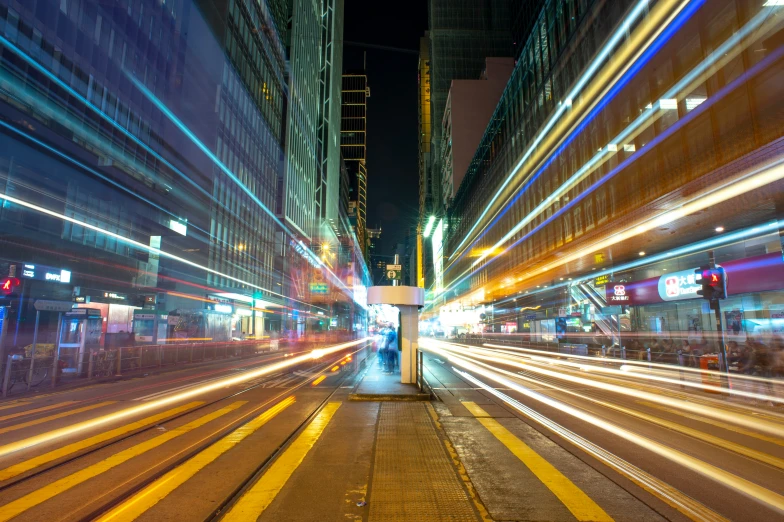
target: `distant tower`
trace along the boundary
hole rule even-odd
[[[349,216],[354,228],[363,253],[367,258],[367,237],[366,232],[367,198],[366,135],[367,121],[367,99],[370,95],[366,73],[362,71],[357,73],[348,73],[343,75],[342,105],[341,149],[350,180],[349,209]]]

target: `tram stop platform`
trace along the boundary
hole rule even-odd
[[[349,400],[356,401],[427,401],[431,399],[430,393],[420,390],[416,384],[401,383],[400,370],[390,373],[384,373],[379,363],[378,355],[369,362],[363,374],[361,375],[349,396]]]
[[[421,393],[415,385],[400,385],[400,374],[384,375],[373,356],[351,384],[343,387],[327,400],[323,408],[285,443],[274,461],[243,494],[232,512],[240,517],[228,519],[284,522],[338,520],[378,522],[385,521],[443,521],[542,520],[562,522],[577,520],[630,520],[652,522],[665,519],[598,472],[512,414],[476,388],[468,386],[427,354],[426,377],[437,397]]]

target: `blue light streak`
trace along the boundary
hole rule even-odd
[[[704,0],[695,0],[682,10],[612,87],[539,169],[518,191],[514,197],[496,216],[471,243],[456,260],[452,261],[445,271],[445,274],[459,261],[467,255],[469,248],[482,239],[514,205],[555,160],[592,121],[606,106],[633,78],[706,1]],[[563,186],[568,186],[572,181],[581,175],[584,170],[607,154],[608,151],[604,150],[595,156],[589,163],[572,176]],[[517,232],[525,224],[523,220],[490,249],[491,252]],[[534,216],[544,210],[556,196],[552,194],[528,216]],[[485,256],[477,260],[475,264],[480,263]],[[651,111],[642,114],[647,118]]]

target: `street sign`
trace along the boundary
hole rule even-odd
[[[34,302],[34,306],[37,311],[45,311],[66,312],[71,311],[73,307],[73,303],[69,301],[41,300],[39,299]]]
[[[386,276],[388,280],[401,280],[402,265],[398,264],[386,264]]]

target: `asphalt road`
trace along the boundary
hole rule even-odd
[[[351,401],[348,396],[358,381],[356,346],[321,347],[315,352],[275,352],[251,359],[222,361],[144,377],[57,391],[0,402],[0,521],[146,520],[268,520],[273,521],[378,520],[382,502],[400,503],[407,520],[454,520],[445,505],[462,505],[472,520],[622,520],[650,522],[664,520],[781,520],[784,503],[784,417],[766,402],[781,402],[779,385],[736,381],[734,398],[702,388],[702,374],[605,360],[592,360],[491,347],[479,348],[423,340],[426,378],[439,400],[411,409],[397,409],[388,403]],[[389,421],[397,414],[415,424],[398,428]],[[422,482],[424,476],[443,477],[451,486]],[[709,374],[707,384],[722,384]]]
[[[173,470],[182,471],[195,455],[207,460],[187,471],[194,477],[208,463],[209,474],[200,474],[198,480],[187,480],[146,509],[138,509],[133,518],[152,520],[208,520],[243,487],[344,384],[353,382],[355,361],[346,357],[363,345],[348,347],[311,358],[311,352],[275,352],[256,358],[191,367],[144,378],[117,381],[0,402],[0,520],[58,521],[95,519]]]
[[[494,347],[473,347],[424,340],[422,344],[433,349],[426,357],[426,376],[440,398],[456,417],[470,415],[462,405],[478,396],[492,405],[494,417],[515,417],[508,422],[522,432],[534,429],[666,518],[752,520],[782,520],[784,501],[784,421],[780,404],[775,406],[765,398],[733,397],[700,389],[703,376],[696,372],[678,373],[677,369],[626,364]],[[779,384],[733,382],[736,390],[752,394],[771,394],[774,403],[783,395]],[[498,481],[493,490],[513,495],[514,489]],[[709,385],[721,385],[714,375],[706,375]],[[465,428],[455,428],[449,435],[457,439]]]

